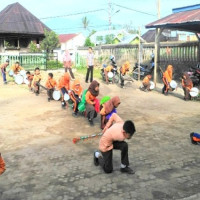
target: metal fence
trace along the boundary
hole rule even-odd
[[[56,53],[49,54],[43,53],[20,53],[16,55],[6,54],[2,53],[1,55],[0,53],[0,63],[4,63],[8,58],[10,62],[10,66],[11,66],[17,61],[19,61],[21,66],[23,66],[24,69],[29,70],[33,70],[37,67],[38,67],[42,70],[55,69],[57,69],[61,67],[59,62],[58,61],[58,54]]]

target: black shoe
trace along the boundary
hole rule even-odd
[[[123,173],[131,174],[135,174],[135,173],[132,169],[127,166],[125,168],[121,168],[120,171]]]
[[[75,112],[74,113],[73,111],[72,116],[76,118],[78,117],[78,114]]]
[[[85,81],[85,83],[88,83],[88,81]]]
[[[37,92],[34,94],[37,96],[40,94]]]
[[[99,162],[97,157],[96,159],[95,153],[99,151],[96,151],[98,150],[94,151],[94,164],[95,166],[99,166]]]
[[[48,102],[50,102],[50,100],[52,99],[48,98]]]
[[[94,126],[93,120],[92,119],[88,119],[88,120],[90,124],[90,126]]]

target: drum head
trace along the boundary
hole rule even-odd
[[[11,76],[11,78],[14,74],[13,70],[10,70],[9,72],[9,76]]]
[[[153,90],[155,87],[155,85],[153,81],[150,81],[150,90]]]
[[[15,82],[19,85],[23,83],[24,81],[23,76],[19,75],[15,76]]]
[[[113,78],[114,75],[113,72],[108,72],[108,78]]]
[[[53,93],[53,99],[57,101],[60,100],[61,96],[61,94],[59,90],[55,90]]]
[[[171,88],[175,89],[177,86],[177,85],[176,81],[172,80],[170,83]]]
[[[69,96],[66,92],[64,95],[64,100],[67,101],[71,98]]]
[[[195,87],[193,87],[192,89],[191,87],[190,93],[191,97],[195,97],[198,96],[199,92],[199,89]]]
[[[25,76],[26,75],[26,71],[25,70],[21,70],[20,73],[20,75]]]
[[[29,84],[29,80],[25,77],[24,78],[24,82],[27,86]]]

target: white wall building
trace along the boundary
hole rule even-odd
[[[85,36],[81,33],[77,33],[79,34],[63,34],[59,35],[60,48],[55,49],[54,52],[58,53],[58,60],[62,62],[63,58],[63,53],[66,51],[64,50],[69,50],[72,60],[73,61],[75,61],[75,55],[79,46],[83,46],[85,42]]]

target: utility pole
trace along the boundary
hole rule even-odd
[[[155,41],[155,51],[154,56],[155,54],[154,61],[154,82],[156,86],[157,80],[157,73],[158,65],[160,61],[160,36],[161,33],[160,28],[156,28]],[[160,0],[157,0],[157,15],[159,21],[160,18]]]
[[[108,0],[108,16],[109,26],[109,30],[111,30],[111,23],[112,25],[111,19],[111,15],[112,9],[111,0]]]
[[[160,0],[157,0],[157,16],[159,20],[160,18]]]
[[[140,81],[140,69],[141,55],[141,44],[139,43],[141,43],[140,39],[141,31],[139,26],[138,29],[139,35],[138,33],[139,37],[139,41],[138,52],[138,81]]]

